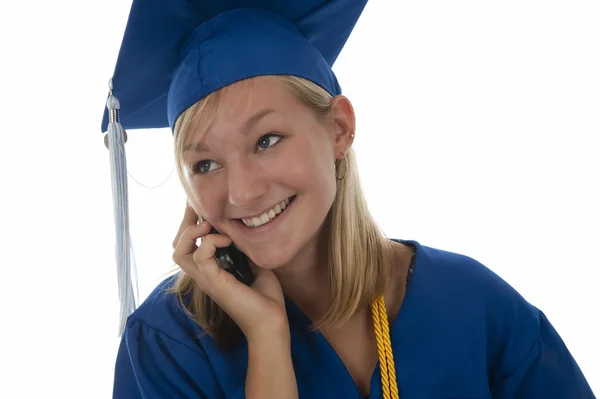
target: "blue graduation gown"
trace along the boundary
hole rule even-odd
[[[416,247],[414,272],[401,308],[391,328],[391,335],[400,399],[450,398],[545,399],[588,399],[594,396],[580,369],[556,331],[542,312],[527,302],[510,286],[485,266],[466,256],[424,246],[415,241],[397,240]],[[194,322],[182,312],[174,295],[165,292],[173,277],[163,282],[129,318],[117,356],[113,399],[177,399],[182,398],[243,399],[248,356],[245,341],[232,353],[220,353],[209,336],[203,336]],[[292,356],[301,399],[361,399],[360,394],[346,368],[324,337],[317,332],[305,332],[310,320],[289,300],[287,308],[290,325]],[[372,376],[370,398],[382,399],[379,367]]]

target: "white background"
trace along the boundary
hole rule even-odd
[[[600,264],[600,205],[598,138],[600,131],[600,2],[576,0],[546,1],[393,1],[371,1],[335,68],[345,93],[355,104],[358,120],[356,146],[362,179],[372,211],[389,236],[418,240],[422,244],[467,254],[489,266],[546,313],[566,342],[595,391],[600,394],[600,342],[598,271]],[[0,398],[110,398],[117,343],[117,297],[108,155],[99,127],[106,94],[130,6],[129,1],[3,1],[0,7],[2,138],[0,142],[2,265],[0,365]],[[144,298],[172,267],[171,243],[183,213],[185,198],[174,171],[170,131],[129,131],[128,160],[131,174],[141,185],[130,179],[132,232],[140,277],[140,294]]]

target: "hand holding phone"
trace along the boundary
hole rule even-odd
[[[208,222],[201,222],[192,208],[188,206],[174,244],[173,259],[189,277],[195,281],[200,289],[214,300],[238,325],[249,341],[264,340],[265,334],[289,334],[289,329],[283,293],[278,280],[271,270],[255,267],[254,273],[246,256],[233,245],[233,241],[228,237],[218,233]],[[195,243],[201,238],[200,247]]]

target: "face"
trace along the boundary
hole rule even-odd
[[[354,115],[348,100],[342,97],[334,99],[331,115],[327,117],[319,116],[294,96],[280,83],[267,77],[259,77],[245,85],[237,84],[229,86],[220,99],[219,108],[211,124],[192,153],[188,163],[188,178],[192,188],[200,198],[203,217],[221,233],[227,235],[256,264],[264,268],[275,269],[292,261],[299,251],[314,243],[334,200],[336,192],[336,181],[334,163],[349,147],[354,129]]]

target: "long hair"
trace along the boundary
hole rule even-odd
[[[326,246],[330,279],[331,303],[320,319],[313,322],[312,329],[318,329],[342,325],[358,311],[369,305],[373,298],[382,294],[387,281],[391,278],[392,272],[388,258],[392,243],[384,235],[370,213],[360,184],[354,152],[351,148],[346,154],[348,165],[344,178],[338,181],[335,199],[323,225],[328,242]],[[231,348],[242,333],[233,320],[206,295],[189,276],[181,271],[170,291],[176,294],[190,317],[195,320],[205,333],[211,336],[221,350]],[[225,87],[200,100],[181,115],[176,122],[174,131],[175,139],[175,158],[180,179],[193,208],[198,212],[201,208],[200,193],[196,193],[187,181],[185,169],[186,155],[198,142],[207,129],[215,115],[221,97],[229,87]],[[276,80],[318,116],[327,119],[330,115],[332,96],[319,86],[305,79],[293,76],[269,76]],[[336,165],[338,170],[345,167],[342,161]],[[250,85],[251,78],[239,84]],[[192,132],[196,136],[192,143]]]

